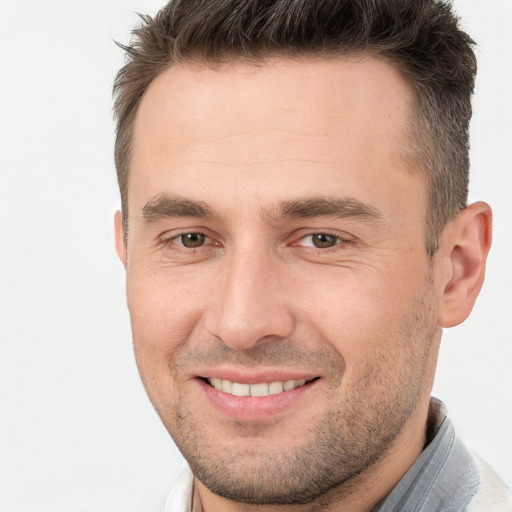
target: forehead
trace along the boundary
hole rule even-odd
[[[162,73],[150,84],[137,114],[135,133],[155,127],[168,143],[176,134],[171,125],[192,129],[194,137],[200,136],[205,142],[214,137],[241,135],[241,129],[264,128],[289,128],[292,120],[297,133],[320,135],[329,135],[334,123],[343,131],[340,121],[353,122],[355,117],[380,117],[391,128],[401,126],[409,111],[410,89],[396,69],[384,61],[366,56],[353,56],[320,61],[277,60],[262,64],[232,63],[213,68],[200,65],[174,66]],[[188,132],[182,131],[180,137],[186,136]],[[162,132],[164,127],[172,130]]]
[[[322,61],[279,59],[260,65],[241,63],[225,64],[214,69],[203,66],[171,67],[154,80],[144,95],[136,117],[129,190],[145,188],[148,197],[160,193],[163,179],[181,195],[180,186],[188,187],[191,180],[208,180],[210,189],[253,190],[268,195],[279,193],[280,180],[287,183],[285,191],[301,195],[311,187],[327,187],[329,182],[371,184],[390,181],[407,171],[402,154],[412,95],[408,85],[396,69],[384,61],[369,56],[353,56]],[[268,188],[272,180],[276,187]],[[316,196],[325,193],[319,189]]]

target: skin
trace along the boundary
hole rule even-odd
[[[425,251],[426,182],[421,175],[408,169],[401,154],[411,101],[410,89],[394,67],[371,57],[322,61],[276,60],[259,67],[234,62],[214,70],[204,67],[172,67],[155,79],[144,96],[136,118],[128,194],[128,245],[124,245],[121,215],[116,213],[116,247],[127,272],[127,292],[136,358],[143,383],[161,419],[190,464],[196,478],[195,509],[208,511],[275,510],[332,510],[369,511],[385,497],[415,461],[424,446],[428,406],[442,329],[463,321],[470,312],[482,283],[490,238],[491,212],[485,203],[472,204],[445,228],[434,260]],[[315,377],[287,406],[266,414],[252,397],[227,412],[216,407],[204,378],[216,372],[257,383],[266,375]],[[199,244],[186,248],[187,239]]]

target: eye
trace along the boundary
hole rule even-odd
[[[324,233],[319,233],[311,235],[311,241],[313,245],[317,248],[327,248],[331,247],[335,245],[339,242],[339,237]]]
[[[177,239],[182,245],[187,248],[196,248],[200,247],[204,245],[207,239],[206,235],[202,233],[186,233],[178,236]]]
[[[319,249],[325,249],[330,248],[340,243],[343,240],[338,236],[327,233],[313,233],[315,234],[306,235],[301,239],[299,244],[306,247],[311,247]]]

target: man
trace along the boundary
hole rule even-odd
[[[476,66],[471,39],[459,29],[449,6],[428,0],[217,0],[176,0],[142,24],[128,50],[128,61],[115,83],[117,121],[116,160],[123,208],[115,217],[117,251],[127,271],[127,293],[137,362],[144,385],[161,419],[190,465],[168,500],[166,511],[269,510],[318,511],[512,511],[512,498],[497,476],[456,438],[441,402],[430,398],[442,328],[457,325],[469,315],[481,287],[491,238],[491,210],[485,202],[467,205],[468,131]]]

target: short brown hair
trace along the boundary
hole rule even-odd
[[[153,17],[141,15],[142,23],[134,32],[130,45],[120,45],[127,53],[127,62],[117,75],[114,86],[115,105],[114,110],[117,121],[115,160],[122,201],[123,220],[126,234],[128,213],[127,190],[134,120],[142,97],[151,82],[166,69],[175,64],[200,63],[211,65],[242,60],[259,64],[275,56],[326,58],[364,52],[387,60],[399,69],[410,85],[415,99],[414,110],[408,127],[407,146],[403,152],[410,158],[411,166],[425,170],[429,188],[429,210],[426,216],[426,249],[431,256],[436,252],[443,226],[466,206],[469,175],[469,123],[471,116],[471,100],[476,72],[476,60],[473,50],[474,41],[458,26],[458,20],[449,4],[432,0],[173,0]]]

